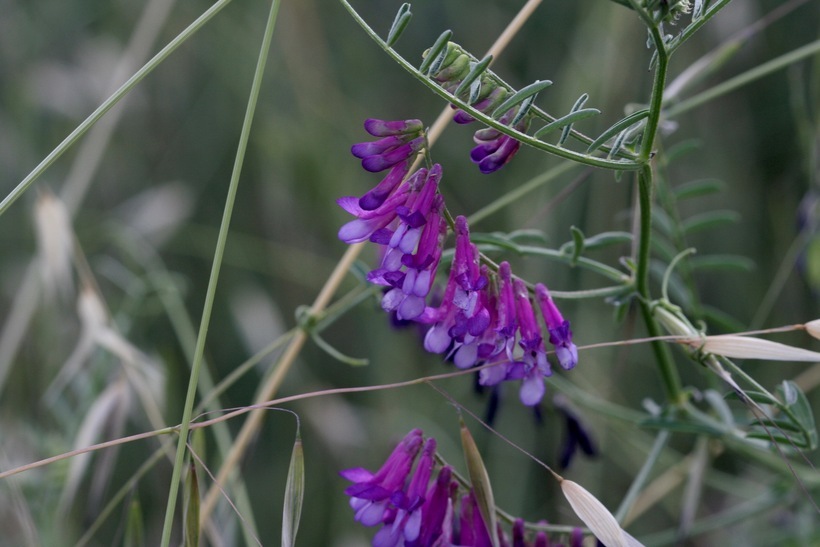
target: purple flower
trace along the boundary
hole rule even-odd
[[[488,279],[486,268],[480,267],[478,250],[469,238],[469,230],[466,220],[462,215],[456,219],[456,246],[454,258],[442,303],[437,309],[426,311],[424,320],[433,324],[425,337],[424,345],[427,350],[433,353],[443,353],[455,342],[451,353],[457,366],[467,368],[476,363],[477,350],[472,343],[488,328],[490,321],[490,314],[486,307],[486,296],[482,296],[481,292],[487,285]]]
[[[441,172],[441,166],[436,164],[430,170],[420,169],[409,181],[410,189],[403,204],[395,207],[397,222],[394,228],[386,226],[373,232],[369,240],[387,246],[379,268],[369,273],[368,280],[374,283],[392,287],[383,297],[382,306],[385,311],[396,311],[397,319],[417,319],[425,310],[427,296],[432,286],[440,259],[447,223],[442,216],[443,198],[437,193]]]
[[[521,360],[516,362],[510,369],[507,375],[508,379],[521,379],[520,399],[524,405],[531,406],[538,404],[544,395],[545,389],[543,378],[552,374],[546,355],[539,327],[536,320],[529,297],[528,289],[521,280],[515,278],[513,282],[520,336],[519,345],[524,352]]]
[[[405,203],[412,186],[410,180],[405,180],[400,185],[410,166],[406,163],[395,167],[380,185],[361,198],[351,197],[340,197],[336,202],[349,213],[357,217],[356,219],[347,223],[341,227],[338,233],[338,238],[347,243],[358,243],[368,240],[377,231],[391,223],[397,216],[397,207]],[[379,188],[386,180],[395,190],[390,193],[381,195],[385,190]],[[360,205],[364,199],[368,207],[379,202],[374,208],[365,208]],[[368,194],[377,191],[376,197],[367,198]]]
[[[548,290],[544,285],[539,283],[535,287],[536,295],[550,335],[549,338],[550,343],[555,347],[556,355],[560,365],[566,370],[572,369],[578,363],[578,354],[576,345],[572,341],[572,334],[569,321],[565,321],[551,297]]]
[[[372,172],[378,172],[389,168],[408,160],[423,148],[425,141],[423,134],[423,124],[418,120],[388,121],[373,119],[368,119],[365,123],[365,128],[371,135],[383,138],[374,141],[354,144],[351,149],[352,154],[362,160],[362,165],[365,170]]]
[[[474,547],[492,547],[492,541],[490,537],[485,523],[482,517],[473,491],[471,489],[470,493],[462,497],[461,502],[461,510],[459,518],[459,535],[458,539],[459,545]]]
[[[491,354],[486,357],[486,361],[507,361],[495,366],[482,369],[479,373],[479,384],[486,386],[495,385],[507,379],[508,368],[514,362],[513,353],[518,325],[517,321],[515,300],[510,265],[506,261],[499,264],[498,279],[498,294],[495,300],[495,310],[493,328],[495,336],[495,342]]]
[[[477,131],[474,135],[474,142],[478,145],[471,150],[470,156],[472,161],[478,164],[480,171],[485,174],[495,172],[509,162],[519,149],[521,144],[518,140],[502,133],[495,128],[486,128]],[[514,120],[517,109],[511,109],[498,120],[505,125]],[[529,125],[529,117],[525,116],[514,126],[518,131],[525,132]]]
[[[388,506],[393,495],[402,491],[415,459],[422,445],[422,430],[414,429],[399,443],[380,470],[374,474],[364,468],[355,468],[342,471],[339,475],[355,483],[346,489],[345,493],[351,497],[350,504],[355,512],[355,519],[366,526],[374,526],[391,518],[391,512]]]
[[[423,452],[406,492],[398,491],[391,496],[391,501],[397,509],[391,525],[383,527],[373,538],[373,547],[394,547],[404,540],[404,545],[415,542],[420,536],[422,521],[422,507],[425,501],[425,497],[434,462],[436,446],[435,440],[431,438],[426,441]]]
[[[407,547],[426,546],[436,545],[440,537],[443,541],[451,540],[452,518],[452,500],[458,486],[457,482],[452,479],[452,470],[448,465],[440,470],[437,478],[428,491],[422,511],[422,518],[420,535],[416,541],[406,543]]]

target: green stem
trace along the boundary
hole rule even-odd
[[[640,298],[642,313],[649,337],[655,338],[661,336],[661,330],[653,316],[651,308],[651,295],[649,285],[649,275],[652,222],[653,174],[650,162],[655,138],[663,104],[663,99],[669,56],[659,28],[649,17],[644,17],[648,27],[657,52],[657,61],[649,106],[649,114],[642,139],[639,161],[644,163],[638,174],[639,208],[639,241],[636,259],[636,288]],[[681,381],[668,346],[662,342],[655,340],[651,344],[668,400],[675,405],[680,404],[685,398],[683,394]]]
[[[653,155],[652,151],[662,110],[667,71],[668,69],[669,55],[659,29],[655,24],[649,27],[657,53],[657,61],[649,107],[649,114],[642,139],[639,161],[646,163]]]
[[[651,307],[651,296],[649,286],[649,272],[651,237],[652,213],[652,174],[650,165],[645,165],[639,174],[639,200],[640,228],[638,254],[637,259],[636,287],[639,295],[642,313],[649,337],[656,338],[661,336],[662,332],[653,315]],[[668,345],[658,340],[654,340],[651,344],[665,389],[668,400],[674,405],[680,404],[684,399],[680,377],[676,368]]]
[[[261,86],[266,62],[280,3],[280,0],[273,0],[271,6],[258,59],[238,145],[215,252],[198,336],[180,429],[174,468],[170,484],[161,543],[162,547],[169,546],[181,474],[192,412],[196,396],[199,376],[202,365],[205,345],[218,279],[227,239],[233,208],[254,114]]]

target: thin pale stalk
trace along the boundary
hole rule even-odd
[[[189,427],[198,385],[210,319],[234,204],[250,132],[262,82],[265,67],[280,4],[280,0],[272,0],[262,43],[258,58],[239,141],[218,238],[205,301],[183,413],[174,467],[171,479],[161,541],[162,547],[168,547],[170,542],[181,474],[183,466]]]

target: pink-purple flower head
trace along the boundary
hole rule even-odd
[[[393,495],[403,490],[414,461],[422,445],[422,430],[414,429],[399,443],[382,467],[375,474],[363,468],[355,468],[342,471],[339,475],[355,483],[346,489],[345,493],[351,497],[350,504],[355,512],[355,519],[366,526],[374,526],[383,522],[390,512],[388,506]]]
[[[572,333],[569,321],[565,320],[552,299],[548,289],[541,283],[535,285],[536,295],[550,335],[548,340],[555,347],[556,355],[560,365],[566,370],[572,369],[578,363],[578,353],[576,345],[572,341]]]
[[[484,128],[475,132],[474,141],[477,146],[472,149],[470,155],[472,161],[478,165],[481,172],[487,174],[497,171],[512,159],[520,148],[521,142],[493,128]],[[516,124],[515,129],[525,132],[529,123],[529,117],[524,115],[524,118]],[[512,120],[516,110],[512,109],[498,120],[506,124]]]
[[[365,123],[365,128],[372,136],[383,137],[378,140],[354,144],[351,149],[352,154],[362,160],[362,165],[365,170],[372,172],[378,172],[392,167],[406,161],[417,153],[424,147],[425,139],[423,132],[423,126],[420,120],[387,121],[374,119],[368,119]]]

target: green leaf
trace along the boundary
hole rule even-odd
[[[628,232],[616,231],[609,231],[600,233],[585,239],[584,244],[585,249],[590,250],[599,249],[614,245],[626,243],[631,243],[632,239],[632,234]]]
[[[547,243],[547,238],[542,230],[534,229],[521,229],[510,232],[507,236],[509,240],[518,243]]]
[[[670,238],[673,238],[675,233],[675,223],[666,211],[660,208],[656,208],[653,210],[652,219],[653,225],[659,229],[664,235]],[[673,252],[673,256],[677,253]]]
[[[510,96],[492,112],[491,118],[497,119],[509,110],[529,98],[534,99],[538,92],[553,84],[550,80],[538,80],[533,83],[521,89]]]
[[[434,70],[430,70],[433,68],[434,62],[438,60],[443,61],[447,53],[447,47],[450,39],[453,35],[452,31],[448,29],[443,32],[437,39],[434,44],[426,53],[423,61],[419,68],[419,72],[426,75],[435,74],[441,66],[441,64]]]
[[[587,153],[591,153],[601,147],[604,143],[617,134],[648,117],[650,112],[647,108],[633,113],[618,121],[602,133],[587,149]]]
[[[492,55],[488,55],[478,63],[470,63],[470,72],[464,78],[458,86],[453,94],[454,96],[459,97],[464,91],[470,87],[472,83],[484,73],[493,59]]]
[[[747,272],[755,270],[755,262],[743,256],[733,255],[700,255],[691,258],[688,263],[692,269],[704,270],[727,269],[738,270]]]
[[[778,405],[780,404],[778,400],[770,395],[770,394],[754,390],[747,390],[743,392],[748,398],[760,404],[773,405]],[[736,397],[738,396],[733,392],[728,393],[727,396]]]
[[[589,98],[589,96],[587,93],[583,93],[576,101],[570,111],[572,113],[577,111],[581,109]],[[570,134],[573,126],[569,124],[564,127],[561,135],[558,142],[558,146],[563,146]]]
[[[188,476],[186,481],[184,517],[185,523],[184,543],[185,547],[198,547],[200,530],[199,526],[200,514],[200,499],[198,482],[195,464],[193,460],[190,463]]]
[[[478,507],[494,547],[498,547],[498,542],[495,503],[488,474],[478,449],[473,438],[462,419],[460,423],[462,446],[472,487]]]
[[[788,419],[777,419],[767,418],[762,420],[754,420],[750,425],[757,427],[767,427],[779,430],[784,434],[787,432],[792,433],[804,433],[804,429]]]
[[[724,190],[726,186],[724,182],[718,179],[702,179],[687,182],[676,186],[673,190],[674,197],[679,200],[688,199],[720,192]]]
[[[701,146],[700,140],[696,139],[688,139],[674,145],[667,149],[664,155],[667,163],[671,163],[683,156],[691,152],[699,150]]]
[[[410,11],[410,3],[403,3],[399,9],[388,33],[386,41],[387,45],[392,47],[399,38],[409,23],[412,17],[412,13]]]
[[[300,520],[304,497],[304,488],[305,476],[303,448],[298,426],[289,467],[284,501],[281,546],[286,547],[292,547],[295,543]]]
[[[575,265],[578,259],[584,251],[585,245],[584,246],[585,240],[583,232],[578,228],[572,225],[571,230],[573,240],[573,244],[572,257],[570,261],[571,265]]]
[[[804,433],[808,441],[809,446],[813,449],[817,447],[818,443],[818,436],[813,411],[805,395],[797,384],[788,380],[784,380],[778,389],[785,402],[786,410],[793,418]]]
[[[600,110],[593,108],[586,108],[571,112],[568,114],[552,121],[544,126],[534,133],[534,137],[539,139],[565,126],[569,126],[578,121],[600,114]]]
[[[482,233],[471,234],[471,240],[477,244],[489,244],[497,246],[502,249],[504,249],[518,253],[520,253],[520,247],[514,242],[510,240],[506,233],[495,232],[488,234],[480,234]]]
[[[688,235],[695,232],[704,230],[730,223],[737,223],[740,219],[740,215],[736,211],[726,210],[720,210],[718,211],[711,211],[692,216],[684,221],[681,226],[682,232]]]
[[[746,438],[756,439],[760,439],[774,442],[781,446],[781,449],[791,450],[795,448],[804,449],[810,448],[810,446],[802,436],[792,436],[781,433],[769,427],[768,429],[760,426],[755,426],[746,433]]]

